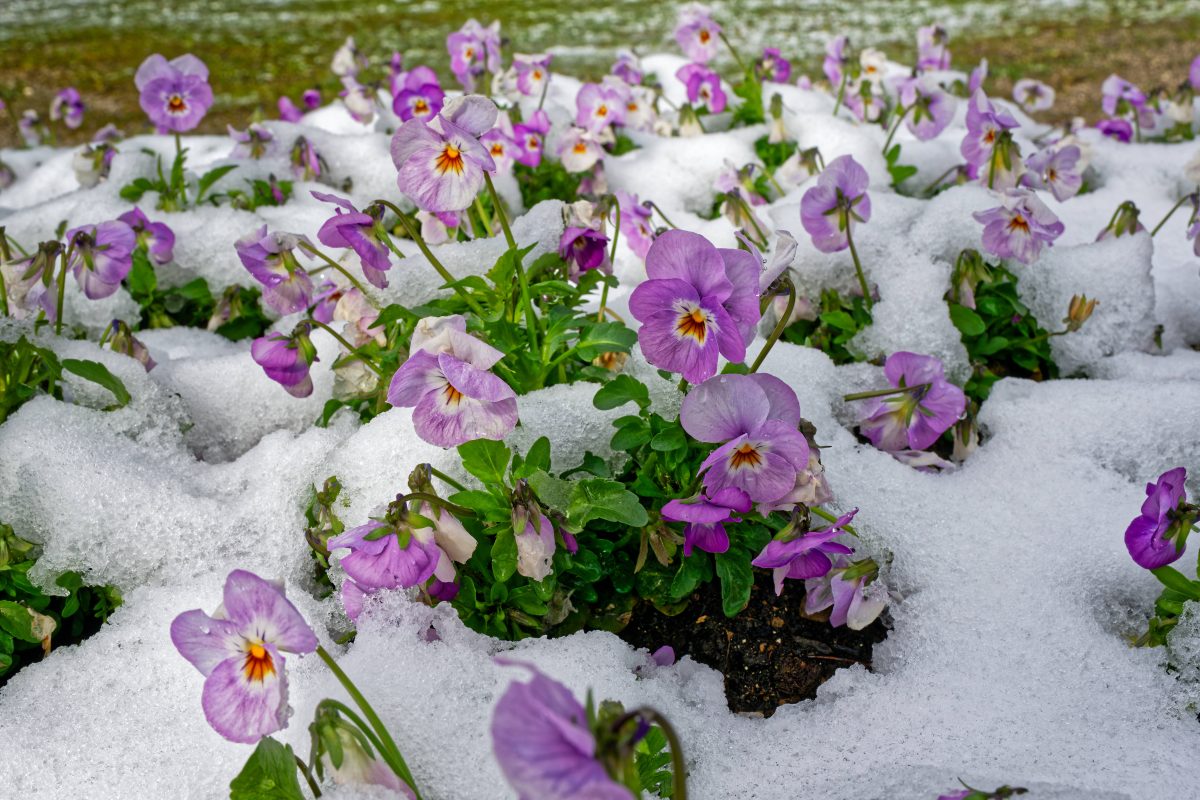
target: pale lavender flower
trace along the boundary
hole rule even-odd
[[[467,92],[473,90],[476,78],[486,71],[494,73],[498,72],[500,67],[500,23],[495,21],[485,29],[476,19],[469,19],[460,30],[447,36],[447,48],[451,58],[451,70]]]
[[[634,53],[628,50],[620,50],[617,55],[617,59],[612,66],[610,72],[621,79],[630,86],[636,86],[642,82],[643,74],[640,61]]]
[[[106,143],[86,145],[74,154],[72,161],[72,168],[78,181],[83,188],[92,188],[108,178],[111,170],[111,164],[117,152],[115,148]],[[0,189],[5,184],[0,180]]]
[[[900,81],[898,88],[899,102],[907,111],[905,122],[906,127],[918,140],[927,141],[937,137],[954,118],[955,102],[950,95],[920,77],[914,77]]]
[[[93,225],[87,225],[68,230],[65,237],[71,248],[71,257],[68,264],[85,295],[90,299],[99,299],[113,295],[132,267],[132,256],[137,240],[134,231],[124,221],[115,220]]]
[[[890,452],[908,449],[923,450],[933,445],[961,416],[965,408],[965,396],[962,390],[945,379],[942,362],[937,357],[900,351],[890,355],[885,362],[884,373],[891,386],[905,391],[864,400],[860,430],[878,449]]]
[[[576,96],[576,111],[575,124],[597,135],[610,126],[623,124],[625,113],[625,96],[615,87],[609,84],[585,83]]]
[[[150,259],[156,264],[161,265],[169,263],[173,258],[173,248],[175,241],[175,237],[170,227],[161,222],[151,222],[140,208],[135,206],[132,210],[118,217],[118,220],[128,225],[135,233],[138,244],[146,247]]]
[[[441,552],[434,541],[432,529],[426,526],[418,527],[408,518],[408,511],[403,505],[394,503],[390,506],[385,520],[372,520],[328,540],[329,551],[348,548],[350,553],[339,558],[339,562],[348,576],[362,588],[367,590],[408,588],[423,584],[433,576],[441,557]]]
[[[1147,110],[1147,96],[1137,86],[1113,73],[1102,83],[1102,110],[1111,117],[1128,115],[1132,113],[1144,114]]]
[[[638,201],[637,196],[619,190],[615,193],[620,209],[620,233],[631,250],[644,260],[654,239],[655,234],[652,222],[652,211]]]
[[[312,280],[296,259],[294,252],[307,238],[295,234],[270,232],[264,224],[259,230],[235,241],[235,248],[242,263],[254,278],[263,285],[262,296],[264,301],[281,314],[289,314],[304,310],[309,305],[313,292]]]
[[[989,68],[987,59],[983,58],[980,62],[970,73],[968,77],[967,90],[969,96],[973,96],[977,91],[981,90],[984,82],[988,78]]]
[[[750,562],[754,566],[773,570],[773,580],[777,596],[782,594],[785,579],[808,580],[826,575],[832,568],[834,559],[841,555],[853,554],[853,548],[832,540],[844,533],[844,529],[852,520],[859,509],[854,509],[847,514],[840,517],[827,528],[806,532],[799,535],[791,534],[795,538],[774,539]]]
[[[1185,488],[1186,468],[1178,467],[1163,473],[1155,482],[1146,485],[1146,499],[1141,508],[1141,514],[1130,523],[1125,534],[1125,542],[1132,559],[1144,569],[1156,569],[1178,560],[1185,551],[1187,538],[1196,520],[1195,512],[1185,508],[1187,498]]]
[[[339,94],[347,111],[355,121],[365,125],[369,124],[374,120],[376,112],[377,98],[375,90],[370,87],[360,84],[354,76],[349,75],[342,77],[343,89]]]
[[[819,177],[816,186],[806,191],[801,200],[801,221],[817,249],[826,253],[838,252],[849,247],[849,236],[855,224],[869,221],[871,213],[870,199],[866,191],[870,180],[866,170],[848,154],[830,161]]]
[[[694,548],[716,554],[727,552],[730,546],[730,540],[725,528],[725,523],[736,523],[742,521],[734,513],[748,513],[752,506],[751,498],[744,490],[730,486],[710,494],[705,493],[686,500],[673,499],[663,506],[661,513],[664,519],[687,523],[684,530],[684,556],[690,556]]]
[[[711,17],[711,8],[691,1],[680,8],[677,24],[674,33],[674,38],[688,59],[699,64],[706,64],[716,56],[720,44],[719,39],[722,29]]]
[[[213,102],[213,94],[208,82],[209,70],[201,60],[189,53],[168,62],[164,56],[155,53],[142,62],[135,76],[135,84],[140,94],[139,101],[142,109],[161,132],[181,133],[195,129]]]
[[[468,95],[446,102],[442,112],[428,124],[416,117],[406,122],[394,134],[391,144],[392,159],[398,171],[397,186],[423,210],[438,212],[460,211],[470,206],[485,183],[484,172],[495,172],[496,166],[486,147],[477,138],[494,126],[498,112],[491,100],[478,95]]]
[[[887,590],[876,580],[870,580],[877,568],[871,569],[873,562],[864,570],[861,562],[852,564],[839,555],[833,569],[823,576],[805,581],[804,612],[811,615],[832,607],[829,623],[834,627],[845,626],[852,630],[862,630],[876,620],[887,604]]]
[[[543,581],[552,571],[553,556],[557,548],[553,525],[547,516],[539,510],[527,511],[518,511],[514,506],[513,519],[516,546],[518,555],[517,573],[534,581]]]
[[[677,71],[676,76],[686,87],[689,103],[701,106],[711,113],[718,113],[723,112],[727,104],[727,97],[721,86],[720,76],[715,72],[701,64],[691,63],[682,67]]]
[[[320,201],[338,206],[334,216],[325,221],[317,234],[319,242],[331,247],[352,249],[359,257],[363,273],[370,283],[379,288],[386,288],[389,284],[385,273],[391,268],[390,251],[386,241],[386,231],[381,222],[382,210],[377,206],[372,206],[377,215],[361,212],[348,200],[329,194],[313,191],[311,196]]]
[[[289,712],[283,652],[302,654],[313,652],[318,646],[317,637],[298,611],[285,597],[282,588],[244,570],[234,570],[226,579],[221,608],[211,616],[198,609],[183,612],[172,621],[170,632],[172,641],[180,653],[205,676],[202,704],[207,720],[218,733],[233,742],[252,743],[287,726]]]
[[[849,62],[849,58],[847,54],[848,40],[846,36],[840,35],[829,40],[826,45],[823,63],[823,70],[835,93],[846,76],[846,72]]]
[[[917,32],[917,44],[918,50],[917,67],[918,71],[937,70],[946,70],[950,68],[951,60],[951,55],[948,49],[949,34],[944,27],[936,24],[919,28]]]
[[[506,173],[511,171],[513,165],[521,153],[520,146],[515,137],[516,133],[506,110],[499,113],[497,125],[480,137],[480,142],[488,151],[494,163],[498,173]]]
[[[1022,177],[1023,184],[1032,188],[1050,191],[1057,200],[1061,202],[1073,197],[1081,188],[1083,179],[1079,166],[1081,155],[1080,148],[1074,144],[1063,147],[1053,146],[1044,149],[1028,157],[1025,163],[1027,171]]]
[[[1030,113],[1048,110],[1053,106],[1056,94],[1054,89],[1048,85],[1035,79],[1023,78],[1015,82],[1013,89],[1013,98],[1026,113]]]
[[[302,117],[302,112],[298,109],[290,98],[285,95],[278,97],[277,108],[280,119],[289,122],[299,122]]]
[[[1008,140],[1011,145],[1011,136],[1008,132],[1018,127],[1016,118],[994,105],[982,91],[976,91],[969,100],[966,118],[966,133],[960,147],[961,154],[985,183],[992,177],[994,187],[1000,189],[1015,185],[1015,177],[1012,184],[995,180],[1001,172],[1011,175],[1015,174],[1012,165],[997,164],[996,175],[992,175],[991,164],[993,160],[1001,161],[1005,153],[1000,153],[993,159],[994,150],[1001,140]]]
[[[314,387],[310,375],[311,364],[318,360],[316,350],[309,338],[307,329],[301,326],[290,335],[272,333],[254,340],[251,345],[251,354],[254,361],[261,366],[268,377],[280,385],[292,396],[302,398],[311,395]]]
[[[769,47],[764,49],[762,57],[755,63],[755,72],[759,79],[779,83],[786,83],[790,78],[792,67],[791,62],[782,56],[779,49]]]
[[[49,116],[51,120],[56,121],[62,120],[67,127],[74,130],[81,126],[85,110],[85,106],[77,89],[69,87],[58,92],[53,99],[50,106]]]
[[[549,54],[513,54],[513,66],[516,72],[516,85],[519,92],[527,97],[540,97],[550,79],[549,67],[553,57]]]
[[[31,109],[27,109],[22,114],[18,121],[18,130],[26,147],[36,147],[41,144],[42,139],[41,126],[41,119],[37,112]]]
[[[564,168],[569,172],[584,172],[591,169],[604,157],[604,151],[600,142],[595,135],[583,128],[571,128],[561,139],[559,147],[559,158]]]
[[[986,251],[1001,258],[1014,258],[1026,264],[1030,264],[1037,259],[1044,247],[1052,246],[1054,242],[1064,231],[1064,226],[1053,213],[1033,192],[1023,189],[1010,189],[1000,194],[1001,206],[972,214],[976,220],[985,226],[982,237],[983,246]]]

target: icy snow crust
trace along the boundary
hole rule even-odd
[[[1062,205],[1045,196],[1067,233],[1037,265],[1017,269],[1026,303],[1053,329],[1076,291],[1101,300],[1082,332],[1052,340],[1064,375],[1091,378],[1038,384],[1012,379],[999,382],[981,417],[988,438],[955,474],[924,475],[853,439],[842,394],[880,385],[879,369],[864,364],[837,368],[819,351],[780,344],[763,367],[792,385],[819,433],[827,475],[843,510],[856,505],[868,553],[895,555],[884,576],[893,593],[893,632],[876,651],[876,670],[844,669],[811,701],[782,708],[768,721],[729,713],[719,673],[690,661],[633,674],[648,658],[606,632],[506,645],[464,629],[447,605],[431,610],[397,594],[373,601],[342,663],[381,712],[430,800],[510,798],[491,755],[488,728],[493,702],[516,673],[491,661],[501,650],[534,663],[576,691],[661,709],[681,731],[697,799],[855,798],[924,799],[963,780],[975,786],[1025,785],[1036,799],[1079,800],[1181,796],[1200,783],[1195,689],[1163,670],[1164,653],[1126,645],[1157,593],[1156,583],[1127,558],[1121,534],[1143,499],[1143,482],[1171,466],[1200,464],[1200,357],[1187,346],[1200,344],[1200,276],[1178,218],[1152,242],[1146,234],[1095,244],[1094,238],[1120,200],[1132,199],[1155,221],[1184,189],[1178,176],[1195,145],[1121,145],[1084,133],[1098,177],[1097,190]],[[72,568],[121,587],[127,601],[100,633],[23,670],[0,693],[0,794],[16,798],[221,798],[250,751],[211,731],[200,712],[201,676],[171,647],[167,625],[181,610],[216,607],[226,572],[238,567],[286,580],[290,595],[320,632],[345,623],[335,601],[317,602],[307,593],[310,562],[301,533],[306,489],[334,473],[344,482],[346,525],[357,525],[398,490],[422,460],[461,476],[451,454],[416,438],[408,410],[391,410],[366,425],[339,418],[326,430],[311,425],[331,390],[334,342],[318,332],[313,397],[294,401],[252,364],[247,347],[198,330],[141,333],[159,365],[153,372],[86,342],[53,345],[66,355],[101,360],[125,381],[135,401],[107,414],[102,389],[71,381],[79,405],[33,400],[0,428],[0,518],[44,545],[38,579]],[[893,194],[879,154],[883,132],[831,117],[828,95],[781,86],[790,134],[830,159],[849,152],[871,172],[874,216],[856,235],[864,264],[882,298],[859,346],[876,356],[903,349],[936,354],[960,380],[968,363],[942,298],[955,254],[980,240],[970,213],[995,204],[980,187],[955,187],[927,203]],[[729,223],[698,219],[725,158],[739,166],[750,160],[759,128],[667,140],[642,137],[642,149],[608,161],[609,184],[655,200],[676,223],[732,247]],[[129,209],[116,191],[152,165],[140,146],[168,153],[170,139],[142,136],[121,144],[110,181],[88,191],[76,188],[66,150],[4,154],[21,179],[0,196],[0,220],[19,241],[33,243],[64,218],[73,225],[109,219]],[[167,215],[142,202],[152,219],[166,219],[179,237],[173,281],[202,275],[214,289],[246,280],[232,242],[263,224],[312,236],[329,211],[297,183],[294,201],[256,215],[219,207]],[[385,132],[358,126],[337,106],[311,113],[303,124],[267,123],[284,143],[300,131],[314,142],[357,205],[396,194]],[[605,455],[614,412],[595,412],[589,386],[555,388],[520,398],[519,446],[550,435],[557,465],[567,467],[587,449]],[[803,185],[763,211],[765,220],[801,238],[796,268],[803,289],[851,288],[854,273],[847,255],[820,255],[802,233],[797,212]],[[289,658],[293,726],[280,735],[303,753],[314,703],[342,692],[316,658]],[[932,143],[897,136],[921,186],[958,161],[962,108],[955,126]],[[394,270],[383,300],[416,304],[432,295],[440,281],[415,252]],[[516,220],[517,240],[553,248],[562,229],[558,205],[548,202]],[[441,247],[440,258],[459,276],[487,269],[503,245],[493,241]],[[94,304],[69,291],[67,314],[96,328],[133,307],[125,291]],[[189,137],[190,168],[199,171],[224,160],[232,144],[220,137]],[[619,312],[645,267],[622,245],[615,269],[625,285],[613,295]],[[1200,674],[1191,616],[1171,644],[1186,674]],[[635,355],[627,368],[648,384],[666,414],[678,395]],[[553,117],[567,118],[577,84],[557,76],[548,101]],[[241,164],[222,184],[287,169],[278,159]],[[669,83],[679,60],[660,55],[645,65]],[[351,800],[379,795],[340,786],[326,796]],[[1018,137],[1026,153],[1039,127],[1025,119]],[[1166,356],[1150,354],[1159,325]],[[425,641],[431,623],[442,640]]]

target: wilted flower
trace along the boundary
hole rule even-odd
[[[713,497],[726,487],[735,487],[745,492],[752,501],[770,503],[794,489],[798,472],[806,468],[809,456],[809,445],[799,430],[800,408],[794,392],[777,377],[759,373],[750,375],[723,375],[714,377],[693,388],[684,399],[680,414],[680,422],[686,432],[697,441],[722,444],[708,456],[699,468],[708,494]]]
[[[1096,299],[1089,300],[1086,295],[1073,295],[1069,303],[1068,313],[1063,321],[1067,326],[1068,332],[1074,332],[1079,330],[1085,322],[1089,319],[1098,303]]]
[[[503,353],[466,333],[466,321],[461,315],[423,319],[413,336],[409,359],[395,372],[386,397],[392,406],[414,407],[413,420],[416,433],[426,441],[442,447],[452,447],[479,438],[500,440],[514,428],[517,420],[517,405],[513,389],[488,370],[503,357]]]
[[[334,216],[326,220],[318,232],[318,240],[327,246],[352,249],[359,257],[364,276],[374,285],[380,288],[387,288],[388,282],[385,273],[391,268],[390,251],[386,242],[387,233],[381,222],[382,210],[379,206],[372,206],[367,213],[361,212],[349,201],[334,195],[312,191],[312,196],[319,201],[331,203],[338,207]]]
[[[442,244],[451,241],[450,229],[458,227],[459,223],[458,214],[454,212],[440,212],[436,213],[418,210],[416,216],[421,225],[421,237],[430,245]]]
[[[65,237],[71,249],[71,256],[68,266],[73,272],[77,282],[88,298],[93,300],[107,297],[115,293],[132,267],[132,255],[136,245],[136,236],[128,224],[118,219],[94,225],[86,225],[67,231]]]
[[[722,29],[711,17],[711,8],[696,2],[689,2],[680,8],[674,38],[687,57],[693,62],[704,64],[715,58],[719,45],[719,38]]]
[[[283,652],[302,654],[313,652],[319,646],[316,636],[297,610],[286,598],[281,588],[247,571],[235,569],[226,579],[221,608],[212,617],[199,609],[182,612],[171,624],[171,638],[178,651],[205,676],[202,703],[207,720],[218,733],[233,742],[252,743],[286,726],[289,713]]]
[[[297,262],[294,250],[309,240],[300,235],[268,231],[267,225],[263,225],[259,230],[235,241],[235,248],[242,263],[254,278],[263,285],[263,301],[281,314],[290,314],[303,310],[310,304],[313,293],[313,283],[307,272]]]
[[[804,610],[806,614],[813,614],[832,607],[829,620],[832,627],[846,626],[852,630],[862,630],[874,621],[887,605],[887,590],[875,578],[879,568],[870,560],[851,563],[839,556],[834,568],[821,577],[806,580]]]
[[[1013,89],[1013,99],[1028,113],[1048,110],[1053,106],[1055,99],[1055,90],[1043,82],[1027,78],[1023,78],[1015,82]]]
[[[175,236],[169,226],[161,222],[151,222],[136,205],[132,210],[121,215],[118,220],[125,223],[134,231],[138,244],[145,247],[149,256],[153,263],[160,265],[169,263],[173,258],[173,248],[175,241]]]
[[[86,145],[73,156],[72,163],[72,168],[82,188],[92,188],[108,178],[111,168],[111,164],[117,152],[115,148],[106,143]],[[6,184],[0,178],[0,189]]]
[[[1022,183],[1030,188],[1048,190],[1061,202],[1077,194],[1082,186],[1081,149],[1075,145],[1049,147],[1041,150],[1027,158],[1025,164],[1027,170],[1022,177]]]
[[[208,68],[201,60],[190,54],[183,55],[168,62],[164,56],[155,54],[150,56],[140,65],[135,76],[135,84],[140,93],[140,106],[160,131],[179,133],[193,130],[205,115],[214,100],[208,81]]]
[[[721,86],[720,76],[712,70],[701,64],[691,63],[682,67],[676,72],[676,76],[686,87],[689,103],[701,106],[711,113],[719,113],[725,110],[727,98]]]
[[[900,351],[890,355],[885,362],[884,373],[890,385],[902,391],[879,397],[867,398],[860,430],[877,448],[888,452],[908,449],[925,450],[934,444],[946,430],[950,428],[963,413],[966,403],[963,390],[945,380],[942,362],[937,357]]]
[[[1112,238],[1118,238],[1125,235],[1132,235],[1146,230],[1145,226],[1140,222],[1140,209],[1131,201],[1124,201],[1117,208],[1106,227],[1100,231],[1096,238],[1096,242]]]
[[[937,24],[918,28],[917,33],[917,44],[918,50],[917,69],[921,71],[932,70],[946,70],[950,68],[951,60],[951,55],[948,49],[949,34],[944,27]]]
[[[871,205],[866,190],[870,181],[866,170],[847,154],[832,160],[821,173],[816,186],[806,191],[801,200],[801,220],[804,228],[811,235],[815,248],[827,254],[848,248],[850,231],[856,223],[870,221]]]
[[[1187,538],[1196,521],[1196,508],[1188,504],[1185,490],[1186,468],[1178,467],[1161,474],[1157,481],[1146,485],[1146,499],[1141,508],[1141,514],[1130,523],[1125,534],[1125,543],[1132,558],[1140,566],[1147,569],[1155,569],[1178,560],[1184,553]]]
[[[682,374],[690,383],[699,383],[716,374],[718,352],[732,362],[738,363],[745,359],[745,349],[753,339],[760,314],[758,304],[758,276],[762,266],[747,251],[716,248],[703,237],[694,233],[674,229],[659,235],[646,255],[647,280],[634,289],[629,301],[631,314],[642,323],[638,338],[643,353],[651,365]]]
[[[77,89],[69,87],[58,92],[53,99],[50,106],[49,115],[50,119],[54,121],[62,120],[67,127],[74,130],[81,126],[85,110],[85,106]]]
[[[428,124],[418,118],[409,119],[394,134],[391,144],[392,159],[398,171],[397,186],[422,209],[435,212],[459,211],[468,208],[484,185],[484,172],[495,172],[495,163],[478,137],[493,127],[498,111],[492,101],[479,95],[468,95],[448,101],[441,112]]]
[[[272,153],[275,147],[274,136],[269,129],[257,123],[251,123],[245,131],[239,131],[231,126],[227,126],[228,133],[236,144],[230,155],[231,158],[246,159],[260,159]]]
[[[302,398],[311,395],[313,388],[310,372],[311,364],[318,360],[316,350],[309,338],[307,327],[303,324],[290,335],[272,333],[254,340],[251,345],[251,354],[254,361],[261,366],[268,377],[279,384],[292,396]]]
[[[800,533],[792,529],[791,525],[785,528],[751,561],[751,565],[773,570],[773,580],[777,596],[782,594],[784,581],[817,578],[827,574],[838,556],[853,553],[853,548],[832,540],[843,533],[845,526],[851,522],[858,509],[854,509],[847,514],[840,517],[828,528]]]
[[[1009,189],[1000,195],[1002,206],[973,214],[975,220],[984,225],[982,243],[985,250],[1001,258],[1015,258],[1025,264],[1030,264],[1037,259],[1044,247],[1052,246],[1054,241],[1064,232],[1064,226],[1058,219],[1033,192],[1023,189]]]
[[[716,555],[728,551],[730,544],[729,537],[725,529],[725,523],[734,523],[742,521],[734,513],[748,513],[752,506],[751,498],[746,492],[736,487],[730,486],[711,494],[705,493],[687,500],[672,500],[663,506],[661,513],[665,519],[687,523],[684,532],[684,556],[690,556],[694,547]]]
[[[138,361],[148,373],[157,365],[145,345],[134,336],[128,324],[121,320],[113,320],[107,333],[107,345],[111,351],[124,354]]]

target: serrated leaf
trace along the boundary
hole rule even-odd
[[[94,361],[75,359],[65,359],[60,363],[64,369],[80,377],[104,387],[114,394],[117,401],[116,408],[125,406],[131,401],[131,396],[122,381],[110,372],[104,365]]]
[[[259,743],[241,771],[230,784],[230,800],[306,800],[299,783],[295,758],[291,747],[283,744],[270,737],[264,737]]]

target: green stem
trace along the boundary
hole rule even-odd
[[[430,471],[431,475],[438,478],[445,483],[460,491],[466,491],[466,486],[436,468],[430,466]]]
[[[473,297],[461,287],[457,285],[456,279],[433,254],[424,240],[408,218],[398,207],[386,200],[375,200],[374,202],[390,209],[397,215],[408,236],[416,243],[422,254],[448,285],[452,286],[454,291],[462,298],[476,315],[482,318],[484,314],[483,309]]]
[[[61,267],[58,280],[56,310],[55,331],[56,335],[61,335],[63,320],[63,311],[65,296],[65,285],[68,261],[73,248],[69,247],[63,253],[61,263]]]
[[[913,106],[900,108],[900,113],[892,127],[883,146],[882,153],[886,155],[889,147],[900,125]]]
[[[326,262],[327,266],[322,269],[331,267],[345,276],[351,283],[356,288],[366,297],[370,296],[363,285],[347,270],[320,250],[307,242],[302,240],[299,245],[302,250]],[[308,274],[315,274],[315,272],[311,272]]]
[[[996,165],[997,151],[996,145],[994,145],[990,156],[989,163],[988,188],[993,189]]]
[[[929,388],[931,383],[923,383],[911,386],[899,387],[849,394],[844,396],[843,400],[848,402],[910,392]]]
[[[510,249],[516,249],[517,245],[509,225],[506,212],[492,181],[490,173],[485,171],[484,175],[487,188],[492,198],[496,215],[499,220],[504,232],[506,240]]]
[[[669,744],[671,754],[673,790],[671,796],[673,800],[687,800],[687,783],[686,764],[684,759],[681,741],[673,726],[658,712],[654,709],[649,707],[640,707],[633,712],[652,724],[658,724]]]
[[[931,194],[934,189],[946,178],[953,173],[960,169],[960,165],[955,165],[943,173],[926,187],[921,194],[924,195]]]
[[[318,711],[326,706],[332,708],[348,718],[351,722],[355,724],[381,756],[386,749],[369,725],[351,709],[339,701],[329,698],[324,698],[318,705]]]
[[[851,212],[847,211],[846,228],[847,241],[854,264],[857,276],[867,309],[871,311],[873,307],[873,303],[870,292],[855,245],[852,238],[852,222],[849,217]]]
[[[487,188],[492,198],[496,213],[502,227],[509,249],[514,252],[514,264],[521,295],[521,302],[532,353],[536,355],[539,351],[538,334],[540,329],[538,319],[534,312],[527,276],[523,267],[516,241],[511,230],[504,207],[492,181],[490,173],[485,171],[484,175]]]
[[[656,212],[657,212],[667,226],[674,229],[678,228],[653,201],[646,200],[645,202]]]
[[[4,316],[10,316],[10,309],[8,304],[6,287],[2,267],[11,260],[11,252],[7,243],[7,238],[4,227],[0,226],[0,311],[2,311]]]
[[[610,263],[610,267],[614,266],[620,232],[621,213],[619,204],[614,206],[615,219],[613,235],[609,258]],[[606,281],[602,287],[597,318],[597,322],[602,322],[604,318],[609,290],[609,285]]]
[[[729,40],[723,31],[719,35],[720,39],[727,47],[737,63],[740,70],[744,73],[748,70],[739,53]]]
[[[784,279],[790,289],[788,301],[785,313],[781,316],[749,370],[751,374],[757,371],[774,345],[782,335],[789,323],[796,301],[796,290],[790,279]]]
[[[1142,141],[1141,137],[1140,118],[1139,120],[1140,115],[1136,108],[1133,111],[1133,122],[1135,130],[1135,142],[1139,143]]]
[[[1170,218],[1192,195],[1184,195],[1167,213],[1151,232],[1151,237],[1153,237],[1166,223]],[[2,229],[0,229],[0,235],[2,235]]]
[[[329,326],[315,319],[310,318],[310,322],[331,334],[339,343],[349,351],[349,354],[356,358],[369,368],[381,379],[385,376],[379,367],[369,358],[361,354],[357,348]]]
[[[476,516],[475,512],[469,509],[451,503],[435,495],[421,492],[414,492],[404,495],[404,500],[422,502],[442,507],[445,510],[457,516],[463,516],[472,517]]]
[[[846,65],[843,65],[842,71],[842,75],[834,108],[832,114],[836,117],[842,105],[848,76]]]
[[[479,196],[477,195],[474,200],[474,207],[489,239],[495,235],[491,220],[482,204]]]
[[[316,653],[339,681],[369,722],[382,744],[381,755],[393,770],[412,790],[417,800],[423,799],[415,784],[413,777],[392,737],[372,707],[356,686],[325,649],[318,645]]]
[[[315,798],[320,798],[322,794],[319,787],[315,781],[312,775],[308,765],[299,755],[294,755],[295,762],[306,781]]]

